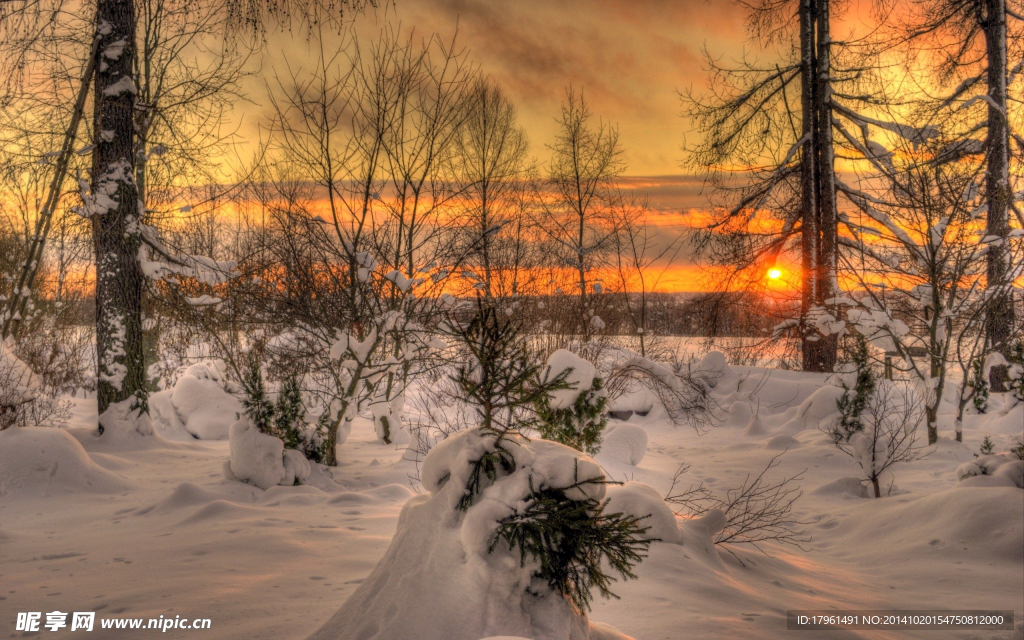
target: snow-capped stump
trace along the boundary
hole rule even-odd
[[[595,537],[630,531],[619,550],[633,554],[632,565],[651,542],[638,539],[645,524],[603,507],[606,490],[603,472],[593,459],[567,446],[553,442],[475,428],[450,437],[433,448],[423,461],[421,477],[426,492],[409,500],[401,512],[396,533],[382,560],[338,611],[311,639],[316,640],[470,640],[507,636],[546,640],[589,640],[626,638],[607,627],[592,626],[579,604],[588,604],[592,585],[582,576],[590,575],[573,549],[563,549],[543,564],[535,553],[543,539],[532,534],[550,527],[592,526]],[[548,538],[547,542],[580,539],[565,530]],[[605,556],[606,548],[587,548],[590,558]]]
[[[983,482],[976,481],[968,482],[968,486],[972,484],[983,486],[1015,486],[1019,488],[1024,488],[1024,461],[1011,452],[1005,452],[997,454],[980,456],[976,459],[959,465],[956,470],[956,475],[959,483],[977,477],[989,477],[999,480]]]
[[[154,426],[158,433],[168,439],[177,440],[199,439],[204,440],[223,440],[229,438],[229,428],[244,412],[240,401],[226,389],[230,384],[214,362],[195,364],[187,368],[171,389],[153,394],[149,399]]]
[[[132,484],[120,476],[99,466],[92,460],[79,441],[68,432],[62,429],[42,427],[15,427],[0,431],[0,497],[9,498],[17,496],[40,497],[86,493],[106,494],[123,492],[132,488]]]
[[[669,543],[679,543],[680,535],[676,517],[661,495],[652,486],[639,482],[631,481],[620,485],[614,485],[608,488],[608,505],[606,509],[610,512],[618,512],[643,519],[643,524],[649,528],[644,535],[646,539]]]
[[[646,430],[639,426],[631,424],[620,424],[612,427],[605,433],[599,455],[604,459],[627,465],[638,466],[646,454],[648,443],[648,436]]]
[[[228,478],[250,483],[264,490],[276,485],[284,485],[289,486],[305,480],[310,475],[310,464],[299,451],[290,449],[286,450],[281,439],[261,433],[248,418],[243,418],[230,426],[230,459],[225,468],[225,474]]]

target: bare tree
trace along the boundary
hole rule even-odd
[[[859,421],[852,428],[843,426],[838,420],[824,428],[840,450],[854,458],[861,468],[866,480],[871,483],[875,498],[882,497],[882,483],[894,465],[916,459],[920,453],[915,445],[917,429],[924,416],[920,403],[908,388],[898,392],[893,382],[880,381]],[[887,496],[891,489],[891,484],[886,490]]]
[[[564,333],[576,336],[585,344],[603,327],[596,303],[605,286],[597,280],[598,270],[611,264],[622,199],[614,181],[624,170],[617,128],[600,120],[596,122],[583,95],[569,87],[558,121],[559,132],[554,144],[549,146],[552,155],[547,176],[543,184],[536,222],[558,258],[558,265],[553,271],[553,282],[562,282],[561,271],[565,272],[564,280],[571,307]]]
[[[1024,62],[1020,61],[1024,19],[1024,6],[1017,0],[916,0],[908,18],[894,37],[898,41],[924,48],[938,64],[939,80],[944,83],[959,82],[952,92],[936,99],[941,119],[966,108],[972,112],[972,122],[961,145],[961,151],[983,152],[986,235],[1003,240],[1001,244],[993,243],[986,257],[986,281],[992,289],[992,302],[985,314],[987,341],[992,348],[1007,356],[1012,342],[1015,311],[1012,290],[1006,284],[1013,281],[1012,261],[1006,240],[1011,231],[1010,212],[1014,211],[1019,222],[1024,226],[1024,217],[1013,199],[1011,140],[1017,144],[1019,154],[1024,152],[1024,138],[1013,131],[1013,109],[1018,102],[1009,93],[1015,78],[1019,80]],[[991,386],[998,391],[1005,390],[1007,371],[1005,365],[992,368]]]
[[[666,241],[656,229],[651,227],[648,222],[649,211],[645,201],[624,208],[618,224],[619,232],[616,236],[616,265],[623,304],[633,332],[638,336],[640,356],[646,358],[655,336],[654,326],[649,317],[649,296],[657,287],[667,271],[674,263],[684,245],[684,238],[680,235]]]
[[[528,160],[528,143],[525,132],[517,125],[515,106],[493,80],[479,77],[468,91],[464,106],[466,113],[454,141],[452,157],[454,174],[463,186],[462,197],[457,212],[465,246],[473,248],[467,252],[466,269],[472,271],[474,286],[488,296],[503,297],[523,293],[522,286],[529,260],[524,228],[529,222],[526,217]]]
[[[851,124],[861,121],[856,109],[873,105],[870,66],[856,55],[860,43],[854,38],[838,41],[831,30],[837,3],[826,0],[763,0],[740,3],[748,9],[749,31],[765,49],[777,48],[778,63],[746,60],[736,68],[724,68],[707,55],[711,76],[708,95],[683,94],[701,141],[690,147],[690,165],[705,172],[709,184],[725,195],[727,202],[699,238],[698,250],[717,264],[735,267],[736,272],[723,286],[756,290],[764,285],[764,276],[782,256],[796,254],[793,260],[800,268],[800,318],[794,324],[802,341],[803,369],[808,371],[831,372],[836,361],[837,337],[832,331],[836,310],[830,302],[838,292],[838,229],[836,157],[840,151],[852,160],[871,161],[875,152],[847,139],[843,132]],[[732,169],[737,166],[749,168],[749,181],[738,182]]]

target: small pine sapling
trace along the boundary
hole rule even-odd
[[[614,577],[603,568],[605,564],[625,579],[637,579],[632,570],[643,558],[653,539],[641,537],[650,528],[639,525],[643,518],[616,513],[605,513],[605,505],[592,498],[581,500],[570,499],[565,492],[588,481],[564,488],[536,490],[530,482],[530,502],[528,508],[502,520],[489,547],[491,552],[503,539],[512,550],[520,549],[520,567],[529,559],[541,563],[537,575],[546,581],[551,589],[569,598],[580,611],[590,611],[593,596],[590,589],[596,587],[603,598],[618,597],[609,590]]]
[[[856,377],[854,387],[849,387],[844,381],[842,385],[844,392],[842,396],[837,399],[837,406],[840,414],[838,428],[833,437],[839,435],[848,440],[850,435],[863,430],[864,426],[861,421],[861,415],[865,409],[870,398],[874,392],[877,384],[875,373],[871,370],[867,339],[858,332],[855,336],[855,345],[852,351],[850,362],[855,367]]]
[[[609,399],[603,391],[603,380],[599,377],[595,377],[591,388],[581,391],[571,406],[563,408],[552,408],[550,395],[542,397],[535,406],[538,422],[537,429],[543,438],[556,441],[591,455],[596,454],[600,449],[602,433],[607,424],[606,407]]]
[[[648,528],[640,526],[642,518],[604,511],[608,504],[589,496],[586,487],[610,483],[602,476],[579,479],[579,459],[575,459],[574,481],[566,486],[536,488],[531,475],[521,507],[500,521],[488,548],[491,553],[504,541],[511,551],[519,549],[521,567],[529,560],[539,564],[535,577],[546,582],[550,589],[570,600],[581,611],[589,611],[594,587],[603,597],[615,597],[609,588],[615,572],[624,579],[636,578],[631,569],[641,561],[653,540],[644,538]],[[464,512],[472,509],[485,489],[500,478],[515,473],[517,468],[510,441],[522,439],[522,431],[537,427],[538,421],[531,408],[555,391],[567,389],[566,371],[549,379],[542,378],[539,355],[530,349],[522,325],[510,315],[500,312],[495,301],[478,297],[472,317],[459,319],[454,313],[449,323],[453,334],[469,357],[451,378],[475,411],[480,431],[491,436],[486,452],[472,462],[463,495],[455,508]]]
[[[258,359],[252,358],[242,378],[243,397],[241,401],[245,413],[261,433],[273,435],[274,405],[268,396]]]
[[[995,446],[990,437],[991,436],[986,435],[983,439],[983,441],[979,449],[979,455],[992,455],[995,451]]]
[[[298,377],[293,375],[283,381],[276,403],[270,400],[258,361],[253,358],[242,380],[243,395],[242,404],[246,415],[255,425],[260,432],[282,439],[285,448],[298,450],[310,461],[324,463],[327,455],[327,424],[330,413],[325,411],[314,427],[306,423],[306,410]]]
[[[976,410],[982,414],[986,412],[990,392],[990,388],[988,378],[984,372],[984,358],[978,357],[972,361],[970,369],[970,378],[968,384],[972,390],[972,400]]]

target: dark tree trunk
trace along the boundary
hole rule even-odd
[[[1014,309],[1011,289],[1008,282],[1009,260],[1006,238],[1009,231],[1009,208],[1012,196],[1009,180],[1009,130],[1007,116],[1007,61],[1006,0],[985,0],[985,14],[982,26],[986,42],[988,105],[986,197],[988,208],[987,214],[986,235],[1004,238],[1003,242],[990,244],[987,256],[987,282],[990,289],[997,288],[986,315],[986,327],[989,341],[995,351],[1008,355],[1014,322]],[[993,391],[1001,392],[1006,390],[1007,367],[997,366],[991,369],[990,384]]]
[[[824,308],[830,308],[829,302],[837,296],[837,210],[834,162],[833,123],[831,109],[831,49],[829,0],[817,0],[815,12],[817,31],[815,93],[817,161],[816,165],[819,218],[818,296],[813,303]],[[833,372],[837,357],[838,335],[830,334],[819,339],[814,348],[813,366],[815,371]]]
[[[803,143],[801,153],[801,257],[802,279],[801,299],[802,359],[804,371],[815,371],[816,354],[820,337],[814,329],[805,325],[810,311],[819,295],[818,279],[820,272],[817,260],[819,253],[818,240],[819,240],[816,168],[817,162],[816,144],[815,73],[815,37],[814,0],[800,0],[799,13],[800,47],[801,105]]]
[[[95,149],[93,153],[92,188],[94,198],[92,216],[96,266],[97,374],[97,401],[103,430],[103,414],[111,404],[134,398],[134,408],[146,411],[146,397],[141,322],[144,276],[138,261],[140,213],[135,182],[135,145],[134,116],[137,90],[132,76],[135,42],[135,21],[134,6],[132,0],[97,0],[97,28],[102,37],[100,44],[100,64],[95,82]]]
[[[802,0],[799,6],[802,133],[804,137],[801,172],[801,252],[803,279],[801,295],[802,329],[802,365],[804,371],[831,372],[836,361],[837,349],[837,335],[824,336],[808,322],[813,310],[824,310],[826,301],[836,296],[837,226],[831,103],[829,0]]]

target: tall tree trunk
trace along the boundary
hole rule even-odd
[[[139,224],[140,213],[135,182],[134,115],[137,91],[132,75],[135,46],[135,17],[132,0],[97,0],[97,29],[100,36],[100,64],[95,82],[95,112],[94,119],[96,148],[93,153],[92,178],[92,217],[96,267],[97,397],[101,434],[104,428],[103,415],[111,404],[133,398],[133,409],[147,411],[141,325],[142,297],[144,277],[137,257],[140,245]]]
[[[1014,320],[1012,293],[1008,280],[1009,272],[1009,259],[1006,238],[1009,231],[1009,207],[1012,195],[1009,179],[1009,131],[1007,115],[1007,63],[1006,0],[985,0],[985,13],[983,27],[986,43],[988,102],[986,197],[988,207],[986,229],[986,235],[1003,238],[1003,242],[990,244],[987,256],[987,287],[996,289],[986,316],[986,329],[991,346],[1004,356],[1008,355]],[[1006,390],[1007,367],[997,366],[991,369],[990,382],[992,390],[999,392]]]
[[[818,259],[820,254],[819,243],[820,235],[818,209],[817,166],[816,85],[814,0],[801,0],[799,8],[801,96],[801,107],[803,143],[801,153],[801,251],[802,285],[801,296],[802,362],[804,371],[818,371],[817,366],[820,336],[814,328],[806,325],[811,309],[820,297],[819,279],[821,271]]]
[[[829,0],[817,0],[815,15],[817,31],[815,108],[816,112],[817,180],[819,221],[818,296],[814,303],[821,307],[828,307],[827,301],[837,297],[837,211],[831,103],[831,48]],[[820,338],[814,349],[814,371],[832,372],[837,359],[838,336],[831,334]]]

